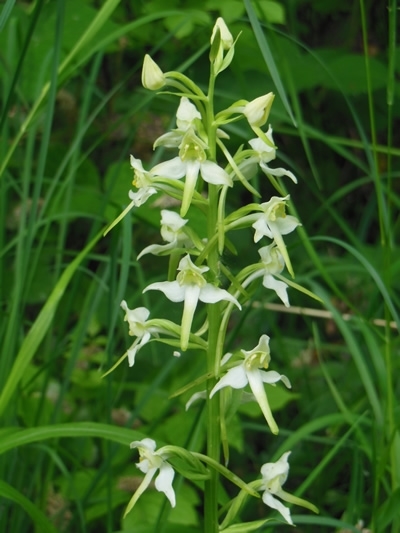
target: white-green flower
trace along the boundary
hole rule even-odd
[[[258,162],[260,167],[265,174],[269,174],[276,177],[287,176],[295,183],[297,183],[297,179],[292,172],[282,168],[272,168],[267,165],[268,163],[276,158],[276,148],[272,136],[272,130],[271,125],[265,135],[270,142],[270,144],[268,144],[261,139],[257,138],[250,140],[249,143],[254,152],[252,159],[255,158]]]
[[[153,148],[160,146],[171,148],[179,147],[186,132],[190,129],[195,131],[200,124],[201,118],[201,114],[193,103],[186,97],[182,97],[176,114],[176,120],[177,128],[160,136],[155,142]]]
[[[161,210],[161,235],[168,244],[162,245],[150,245],[143,250],[138,256],[138,260],[144,255],[148,253],[158,255],[179,248],[192,246],[193,243],[183,230],[183,228],[189,220],[180,217],[178,213],[167,210]]]
[[[286,307],[289,307],[289,300],[287,294],[288,285],[284,282],[276,279],[274,276],[281,273],[285,265],[283,257],[276,245],[273,243],[264,247],[263,247],[258,250],[261,260],[259,268],[246,278],[243,284],[244,287],[249,285],[253,281],[259,277],[263,277],[262,283],[265,288],[274,290]]]
[[[211,391],[210,397],[223,388],[229,386],[235,389],[240,389],[249,384],[252,392],[262,411],[273,434],[278,434],[279,430],[277,425],[273,417],[265,390],[264,383],[273,385],[281,380],[287,388],[291,388],[290,382],[286,376],[282,375],[275,371],[265,371],[269,366],[270,360],[269,337],[265,334],[260,337],[258,345],[251,351],[240,350],[243,359],[229,369],[225,375],[221,378]],[[222,366],[228,363],[233,354],[226,354],[221,362]]]
[[[157,336],[162,330],[153,325],[148,325],[147,320],[151,312],[146,307],[140,307],[133,309],[129,309],[126,301],[124,299],[120,304],[125,313],[124,320],[128,322],[129,326],[129,336],[135,336],[136,338],[131,347],[127,350],[129,366],[133,366],[135,362],[135,357],[137,353],[150,339],[152,335]]]
[[[264,464],[261,469],[262,483],[260,490],[264,491],[262,498],[264,503],[270,507],[277,510],[289,524],[293,525],[289,509],[273,496],[277,496],[286,501],[291,501],[286,497],[289,496],[282,488],[288,476],[289,468],[288,458],[291,452],[290,451],[283,454],[277,462]]]
[[[155,487],[159,492],[163,492],[170,502],[172,507],[175,507],[176,503],[175,493],[172,484],[175,473],[173,467],[165,460],[168,458],[166,454],[162,453],[162,449],[156,452],[156,442],[152,439],[146,438],[140,441],[135,441],[130,444],[130,448],[137,448],[139,452],[140,460],[136,465],[138,469],[145,474],[144,479],[134,494],[128,505],[124,517],[128,514],[135,504],[143,492],[147,489],[156,473],[159,469],[159,473],[155,480]]]
[[[164,74],[160,68],[148,54],[146,54],[144,60],[142,71],[142,85],[146,88],[150,90],[158,90],[165,85],[165,78]]]
[[[181,213],[183,217],[188,211],[196,185],[199,173],[204,181],[216,185],[225,185],[232,186],[232,180],[228,173],[214,162],[207,160],[206,150],[208,149],[207,144],[195,135],[194,131],[190,128],[185,134],[180,145],[179,156],[157,165],[152,169],[152,173],[157,176],[161,176],[165,178],[178,179],[185,177],[185,183],[182,202]]]
[[[214,41],[217,30],[219,30],[220,35],[221,45],[224,50],[229,50],[233,46],[234,42],[233,37],[228,28],[223,18],[222,17],[218,17],[212,31],[211,40],[211,44]]]
[[[303,499],[286,492],[282,488],[288,476],[289,468],[288,458],[291,452],[289,451],[283,454],[279,460],[274,463],[266,463],[261,468],[262,479],[257,484],[257,490],[264,491],[262,497],[263,502],[268,506],[278,511],[289,524],[293,524],[289,509],[273,496],[276,496],[287,502],[304,507],[316,513],[319,512],[316,506],[306,500]]]
[[[290,196],[288,195],[285,197],[278,197],[274,196],[267,202],[260,204],[261,212],[257,217],[257,220],[251,225],[255,229],[254,242],[257,242],[264,236],[274,240],[284,259],[287,268],[292,276],[294,275],[290,260],[282,236],[292,232],[296,227],[300,225],[299,221],[293,216],[287,215],[285,211],[286,203]]]
[[[171,282],[157,282],[152,284],[145,288],[143,292],[150,290],[159,290],[164,293],[167,298],[174,302],[184,302],[184,306],[181,327],[181,348],[184,352],[188,346],[190,332],[195,310],[199,300],[205,303],[215,303],[224,300],[230,301],[236,305],[241,309],[239,302],[228,292],[213,285],[207,282],[203,275],[209,268],[205,266],[197,267],[191,260],[189,254],[181,259],[178,267],[179,273],[176,280]]]
[[[264,125],[267,121],[269,116],[273,101],[275,97],[273,93],[271,92],[246,103],[243,109],[243,113],[247,119],[250,125],[256,127],[260,127]]]

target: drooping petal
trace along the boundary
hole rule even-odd
[[[154,475],[157,469],[153,468],[148,471],[142,481],[140,485],[135,492],[132,497],[128,504],[124,513],[124,517],[130,512],[136,503],[139,498],[148,487],[149,486]]]
[[[260,241],[263,236],[266,236],[272,239],[273,235],[271,231],[267,221],[264,216],[260,216],[252,225],[252,226],[255,230],[254,241],[256,243]]]
[[[187,349],[193,320],[194,313],[196,309],[201,289],[199,285],[192,284],[185,286],[184,306],[181,325],[181,348],[184,352]]]
[[[184,163],[186,170],[186,176],[181,209],[180,213],[182,217],[186,214],[190,206],[197,181],[200,168],[200,161],[193,159],[189,159]]]
[[[291,518],[290,511],[287,507],[283,505],[280,501],[273,497],[272,494],[267,491],[265,491],[262,496],[262,499],[265,504],[270,507],[278,511],[289,524],[293,525],[293,522]]]
[[[164,293],[166,297],[170,300],[174,302],[179,302],[184,301],[186,288],[180,285],[178,281],[174,281],[172,282],[156,282],[146,287],[143,292],[150,290],[159,290]]]
[[[264,173],[279,177],[286,176],[290,178],[296,185],[297,183],[297,179],[293,173],[283,168],[279,168],[273,169],[269,167],[262,162],[261,161],[260,166],[260,167]]]
[[[245,387],[248,382],[248,378],[245,370],[243,364],[240,364],[236,366],[228,370],[228,371],[217,383],[212,390],[210,394],[210,398],[219,390],[227,386],[229,386],[235,389],[240,389]]]
[[[154,245],[150,245],[141,251],[141,252],[137,257],[138,261],[143,255],[150,253],[154,255],[159,255],[164,252],[175,249],[178,245],[177,241],[172,241],[167,244],[163,245],[159,245],[155,244]]]
[[[154,176],[158,176],[166,178],[175,179],[179,179],[183,178],[186,174],[186,165],[178,156],[170,160],[160,163],[154,167],[153,167],[151,171]]]
[[[282,381],[284,383],[287,388],[291,388],[291,385],[289,380],[286,376],[282,375],[275,371],[267,371],[259,370],[263,383],[272,384]]]
[[[201,175],[204,181],[216,185],[227,185],[232,187],[233,183],[231,178],[227,172],[215,163],[207,160],[201,163],[200,170]]]
[[[159,474],[155,480],[155,486],[158,491],[164,493],[169,500],[172,507],[175,507],[176,503],[175,493],[172,484],[174,477],[175,472],[171,465],[165,462],[160,466]]]
[[[279,430],[277,425],[273,417],[269,404],[268,399],[266,395],[260,370],[256,369],[255,370],[251,369],[252,370],[247,370],[247,376],[249,383],[251,389],[256,399],[273,434],[278,434]]]
[[[190,408],[193,403],[200,399],[206,399],[207,397],[207,392],[205,391],[200,391],[195,393],[189,398],[189,399],[185,405],[185,409],[186,411]]]
[[[286,307],[290,306],[288,297],[287,292],[288,285],[284,282],[277,280],[271,275],[265,275],[263,278],[263,286],[269,289],[273,289]]]

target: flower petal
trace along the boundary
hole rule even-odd
[[[232,187],[233,183],[231,178],[227,172],[215,163],[207,160],[201,163],[200,170],[201,175],[204,181],[216,185],[227,185]]]
[[[248,382],[248,378],[245,370],[243,364],[240,364],[228,370],[228,371],[217,383],[212,390],[210,394],[210,398],[219,390],[227,386],[229,386],[235,389],[240,389],[245,387]]]
[[[290,510],[285,506],[278,500],[271,495],[267,490],[263,494],[262,499],[265,504],[270,507],[278,511],[289,524],[293,525],[293,522],[290,515]]]
[[[180,285],[178,281],[168,282],[158,282],[151,284],[144,289],[143,292],[150,290],[159,290],[164,293],[166,297],[170,300],[174,302],[179,302],[184,301],[186,288]]]
[[[273,289],[286,307],[290,307],[289,300],[287,295],[287,291],[288,285],[281,281],[277,280],[271,275],[265,275],[263,278],[263,286],[269,289]]]
[[[138,190],[138,191],[134,193],[133,191],[129,191],[128,194],[130,199],[132,200],[133,206],[138,207],[142,205],[147,201],[149,197],[157,193],[157,190],[153,187],[144,187],[139,189]]]
[[[175,493],[172,484],[174,477],[175,472],[171,465],[165,462],[160,466],[159,474],[155,481],[155,486],[158,491],[164,493],[170,502],[172,507],[175,507],[176,503]]]
[[[257,369],[255,370],[247,370],[247,376],[249,383],[251,389],[258,403],[273,434],[278,434],[279,430],[277,425],[273,417],[269,404],[267,396],[265,392],[261,371]]]
[[[200,296],[200,300],[205,303],[215,303],[220,301],[225,300],[229,301],[233,303],[241,310],[241,306],[237,300],[227,291],[214,286],[214,285],[208,283],[201,288]]]
[[[156,176],[159,176],[172,179],[179,179],[183,178],[186,174],[186,165],[178,156],[172,159],[161,163],[152,168],[151,173]]]
[[[201,290],[199,286],[195,284],[190,284],[185,286],[184,306],[181,325],[181,348],[184,352],[187,349],[193,320],[194,313],[196,309],[199,298],[200,290]]]
[[[260,370],[261,377],[263,382],[269,384],[273,384],[278,382],[281,381],[285,384],[287,388],[291,388],[291,385],[289,380],[286,376],[282,375],[275,371],[264,371]]]
[[[266,165],[262,162],[261,161],[260,166],[260,167],[265,174],[270,174],[277,177],[286,176],[290,178],[296,185],[297,183],[297,179],[293,173],[283,168],[280,168],[272,169]]]

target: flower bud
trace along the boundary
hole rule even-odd
[[[164,74],[157,64],[156,64],[148,54],[146,54],[144,59],[142,71],[142,84],[146,89],[153,90],[158,90],[162,88],[165,84],[165,78]]]
[[[219,29],[220,33],[221,42],[224,50],[229,50],[232,46],[234,41],[232,36],[225,22],[222,17],[218,17],[216,21],[213,30],[211,38],[211,43],[213,43],[217,31],[217,27]]]
[[[246,117],[250,125],[254,127],[261,127],[267,122],[275,95],[271,92],[247,103],[244,108],[243,113]]]

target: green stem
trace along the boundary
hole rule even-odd
[[[209,327],[207,361],[207,371],[214,376],[207,381],[207,456],[219,463],[220,461],[220,445],[221,441],[220,428],[220,401],[219,394],[210,399],[210,393],[216,382],[215,373],[222,355],[218,353],[218,337],[221,320],[220,303],[208,304],[208,317]],[[204,519],[204,533],[218,533],[219,528],[218,519],[218,493],[219,475],[217,471],[212,468],[210,479],[205,482]],[[214,125],[213,95],[215,78],[211,73],[209,87],[207,107],[207,129],[209,145],[209,160],[216,160],[216,129]],[[218,200],[218,187],[210,184],[208,192],[209,209],[207,219],[209,240],[215,235],[217,228]],[[215,244],[210,250],[207,259],[207,263],[210,270],[210,275],[213,282],[217,282],[219,270],[219,259],[218,248]]]

